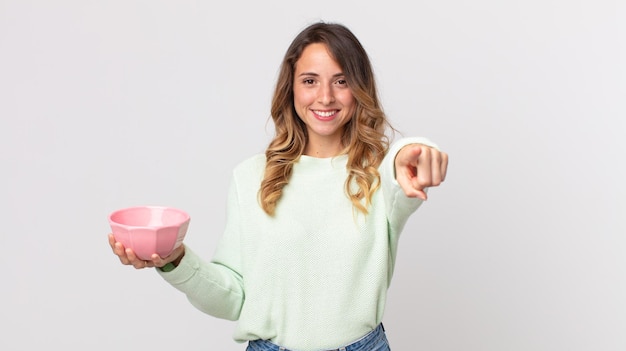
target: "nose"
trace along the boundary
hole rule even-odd
[[[324,84],[320,86],[319,92],[319,96],[318,98],[320,103],[324,105],[328,105],[334,102],[335,101],[334,94],[332,87],[328,84]]]

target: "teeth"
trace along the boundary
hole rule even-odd
[[[315,111],[315,113],[321,116],[325,117],[329,117],[336,113],[336,111]]]

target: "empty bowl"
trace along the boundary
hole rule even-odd
[[[190,217],[186,212],[176,208],[161,206],[137,206],[116,210],[109,215],[109,223],[116,241],[120,242],[127,248],[131,248],[138,257],[143,260],[150,260],[151,256],[155,253],[162,257],[170,255],[174,249],[181,245],[188,229]]]

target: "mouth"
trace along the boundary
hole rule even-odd
[[[313,114],[319,119],[324,120],[329,120],[335,117],[339,111],[340,110],[324,110],[326,111],[320,110],[312,110]]]

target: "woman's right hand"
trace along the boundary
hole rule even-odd
[[[112,233],[109,233],[108,238],[109,244],[114,254],[117,255],[121,263],[125,265],[132,265],[135,269],[139,269],[155,267],[162,267],[171,262],[172,262],[176,267],[184,255],[184,245],[181,245],[175,249],[171,254],[163,258],[156,253],[152,255],[151,260],[142,260],[136,256],[133,250],[129,248],[125,248],[122,243],[116,241]]]

